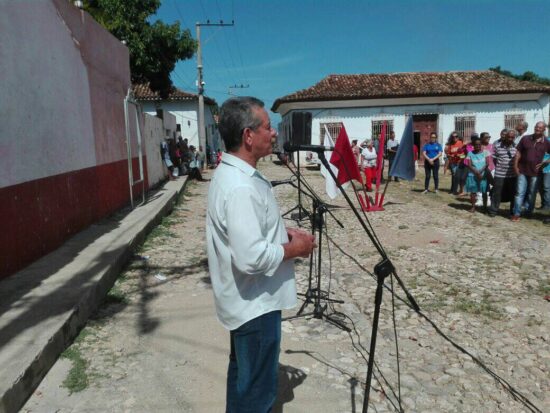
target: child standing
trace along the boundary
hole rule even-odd
[[[468,162],[465,162],[469,170],[466,181],[466,191],[470,193],[470,200],[472,207],[469,212],[475,212],[476,196],[478,192],[482,192],[483,205],[486,210],[487,205],[487,186],[486,171],[488,166],[487,153],[482,150],[482,146],[480,140],[475,140],[473,143],[473,150],[469,152],[466,158]]]

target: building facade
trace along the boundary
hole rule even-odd
[[[536,121],[549,121],[550,87],[532,82],[521,81],[490,71],[473,71],[466,72],[402,73],[390,74],[330,75],[311,87],[280,98],[275,101],[272,110],[282,115],[281,141],[288,139],[291,114],[295,111],[308,111],[312,113],[311,144],[324,144],[324,135],[327,128],[335,140],[341,124],[345,126],[349,138],[361,141],[378,136],[385,121],[390,130],[395,131],[397,141],[402,136],[408,118],[412,116],[416,144],[421,148],[428,140],[431,132],[436,132],[440,143],[445,143],[451,132],[456,131],[468,141],[472,132],[489,132],[494,142],[503,128],[514,128],[521,120],[529,123],[528,130],[531,134]]]
[[[141,104],[143,112],[155,116],[162,117],[162,111],[168,112],[174,115],[176,120],[176,127],[177,135],[188,139],[189,144],[199,148],[198,117],[198,96],[175,88],[171,92],[166,99],[162,99],[158,93],[151,91],[148,85],[140,84],[133,87],[135,99]],[[205,96],[205,130],[206,142],[214,151],[222,147],[220,138],[215,119],[215,109],[217,106],[216,101]],[[174,138],[178,136],[168,136]]]

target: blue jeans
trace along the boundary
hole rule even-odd
[[[526,213],[530,214],[533,212],[537,188],[538,178],[537,176],[527,176],[520,173],[517,178],[516,196],[514,202],[514,208],[513,215],[518,216],[522,215],[521,214],[523,208]]]
[[[438,180],[439,163],[439,159],[435,160],[433,165],[431,165],[426,159],[424,163],[425,173],[425,190],[428,190],[429,188],[430,179],[433,172],[435,190],[438,190],[439,178]]]
[[[271,412],[277,393],[278,368],[281,334],[281,311],[274,311],[250,320],[238,328],[230,332],[231,342],[231,351],[228,371],[226,413],[264,413]]]
[[[459,164],[452,164],[452,162],[449,166],[452,176],[451,191],[452,195],[458,193],[459,186],[461,182],[463,173],[463,168],[459,168]]]
[[[545,209],[550,209],[550,172],[542,174],[542,206]]]

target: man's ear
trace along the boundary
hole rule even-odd
[[[250,128],[245,128],[243,131],[243,144],[250,146],[252,143],[253,138],[252,137],[251,135],[252,131]]]

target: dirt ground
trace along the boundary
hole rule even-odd
[[[369,406],[376,412],[399,411],[399,393],[403,410],[409,412],[550,412],[550,303],[544,297],[550,294],[550,226],[541,224],[542,215],[513,224],[503,215],[492,218],[480,213],[470,214],[468,199],[454,197],[445,192],[423,194],[423,172],[419,172],[418,181],[389,184],[384,211],[366,215],[405,287],[420,305],[421,313],[414,312],[396,279],[386,278],[375,359],[376,367]],[[110,292],[106,301],[73,345],[65,352],[24,407],[24,412],[123,412],[216,412],[224,410],[226,367],[229,347],[228,334],[215,319],[204,244],[205,205],[208,182],[191,184],[171,215],[156,228]],[[280,391],[275,412],[361,412],[376,285],[372,272],[380,256],[342,198],[327,203],[340,207],[329,209],[345,228],[340,228],[332,216],[327,215],[321,262],[315,259],[313,269],[321,268],[321,289],[342,302],[328,305],[325,314],[352,329],[350,334],[325,320],[307,317],[284,321],[280,371]],[[297,205],[296,190],[287,184],[274,188],[283,214]],[[289,178],[290,172],[284,167],[265,160],[258,168],[272,180]],[[325,201],[323,179],[317,170],[303,170],[306,180]],[[309,260],[296,261],[299,292],[307,291]],[[440,188],[450,188],[450,177],[443,176]],[[309,229],[307,219],[300,224]]]

